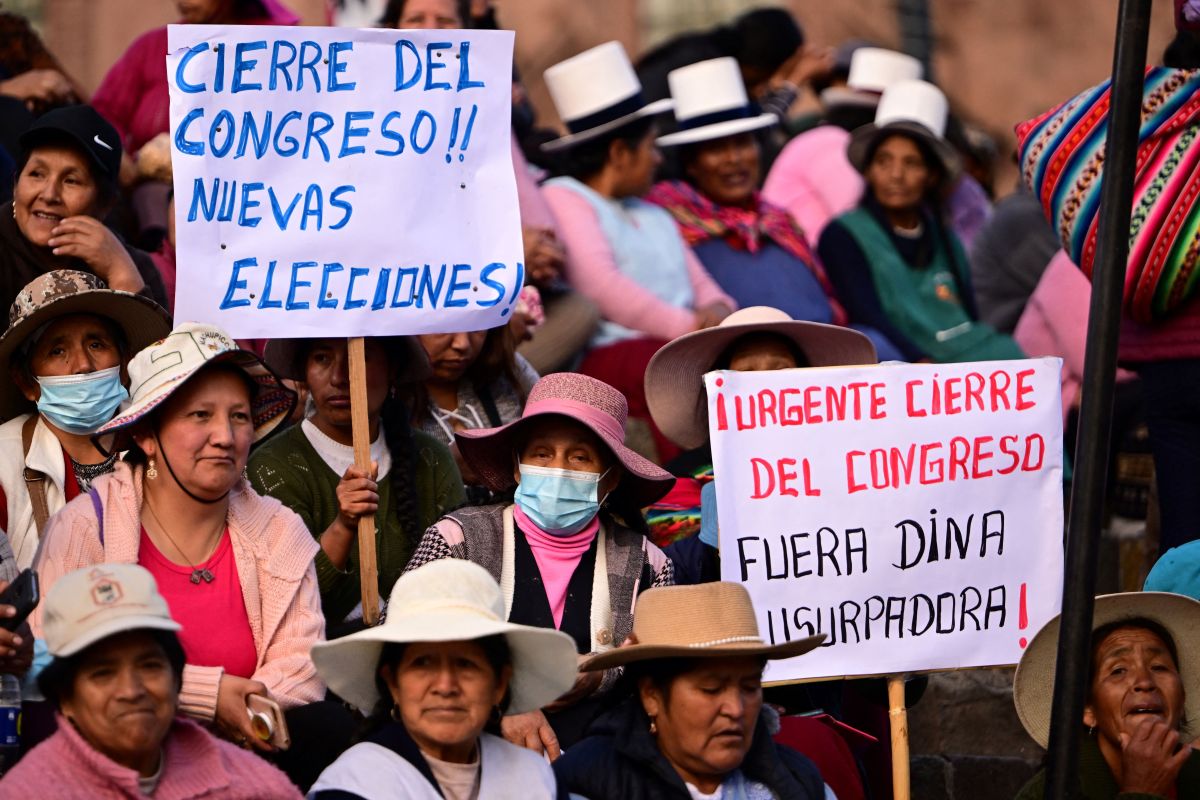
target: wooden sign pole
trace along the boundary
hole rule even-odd
[[[889,676],[888,682],[889,711],[892,752],[893,800],[910,800],[910,766],[907,715],[905,700],[905,676]]]
[[[368,414],[364,338],[351,336],[348,340],[348,351],[353,442],[356,468],[370,472],[371,467],[369,418]],[[374,514],[360,516],[358,523],[358,546],[361,596],[364,622],[370,627],[378,623],[379,615],[378,578],[376,556],[376,529]]]

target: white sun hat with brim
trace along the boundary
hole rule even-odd
[[[774,334],[788,341],[802,352],[810,367],[820,367],[876,364],[878,359],[874,345],[867,336],[850,328],[813,322],[794,320],[781,310],[765,306],[752,306],[730,314],[719,325],[683,335],[663,346],[649,362],[644,378],[645,393],[651,416],[665,436],[685,449],[693,449],[704,444],[709,437],[708,414],[703,376],[716,367],[715,361],[738,339],[755,334]]]
[[[855,129],[847,146],[847,159],[861,173],[866,173],[868,159],[875,144],[890,135],[899,133],[923,142],[940,162],[948,182],[954,180],[961,171],[961,160],[956,150],[944,138],[949,110],[948,101],[944,93],[936,86],[923,80],[905,80],[893,84],[883,91],[873,122]]]
[[[845,87],[830,87],[822,92],[820,99],[827,106],[841,103],[862,106],[874,106],[878,104],[882,92],[895,83],[907,80],[919,80],[923,78],[924,70],[920,60],[903,53],[878,47],[863,46],[855,49],[851,56],[847,80]]]
[[[655,142],[661,146],[675,146],[716,139],[757,130],[777,124],[778,118],[772,113],[755,114],[750,105],[737,61],[730,56],[698,62],[675,70],[667,74],[678,130],[658,138]]]
[[[1147,619],[1160,625],[1172,637],[1178,657],[1177,665],[1185,693],[1184,718],[1195,725],[1200,719],[1200,602],[1186,596],[1161,592],[1130,592],[1095,597],[1091,628],[1093,632],[1103,626],[1124,620]],[[1038,631],[1022,655],[1015,673],[1013,695],[1018,716],[1027,733],[1043,748],[1048,746],[1061,616],[1056,616]],[[1181,742],[1186,743],[1200,735],[1200,728],[1181,731]],[[1088,652],[1089,668],[1093,654]]]
[[[97,435],[116,432],[124,432],[145,418],[202,368],[215,363],[229,363],[242,371],[259,387],[252,403],[251,414],[255,431],[254,442],[260,441],[289,417],[297,401],[296,394],[282,384],[279,378],[252,352],[241,349],[231,337],[216,326],[200,323],[182,323],[164,338],[144,348],[131,359],[128,365],[130,399],[124,402],[118,414],[97,431]]]
[[[402,575],[395,584],[390,597],[385,620],[377,626],[335,640],[314,644],[310,654],[318,672],[331,691],[366,714],[370,714],[380,699],[375,681],[384,644],[401,643],[470,641],[497,635],[504,635],[511,653],[510,705],[505,713],[522,713],[542,708],[570,690],[578,674],[576,646],[572,637],[557,630],[520,625],[506,621],[504,602],[499,585],[483,567],[465,560],[451,558],[434,561]]]
[[[570,134],[540,145],[543,151],[551,152],[568,148],[603,135],[641,118],[671,111],[672,101],[668,99],[647,103],[643,96],[641,84],[623,47],[619,42],[611,41],[592,48],[547,68],[542,76],[556,109]]]
[[[60,578],[46,594],[43,611],[43,637],[50,655],[60,658],[69,657],[110,636],[134,630],[180,631],[181,625],[174,621],[151,573],[141,566],[121,563],[104,563],[70,572]]]

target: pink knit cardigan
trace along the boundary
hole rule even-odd
[[[302,796],[281,771],[252,753],[218,739],[193,722],[180,718],[175,720],[165,742],[163,771],[153,796],[157,800],[187,800],[193,798],[222,798],[226,800],[297,800]],[[111,760],[87,743],[70,722],[59,715],[57,732],[35,748],[0,780],[0,800],[36,798],[40,800],[140,800],[145,797],[139,789],[138,773]]]
[[[231,491],[227,519],[242,592],[257,651],[257,666],[252,678],[262,682],[284,710],[323,699],[324,687],[309,656],[312,644],[325,638],[314,559],[319,546],[297,515],[274,498],[260,496],[243,480]],[[137,563],[140,538],[143,470],[119,462],[113,473],[96,479],[91,486],[102,500],[104,541],[102,546],[92,499],[86,493],[70,502],[47,523],[41,556],[37,566],[44,595],[63,574],[98,563]],[[185,665],[180,703],[182,712],[205,722],[214,718],[222,667]],[[35,636],[42,638],[40,606],[29,618]],[[214,620],[211,635],[220,636],[220,620]]]

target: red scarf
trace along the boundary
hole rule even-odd
[[[644,199],[668,210],[675,219],[683,237],[690,246],[719,237],[732,247],[754,254],[761,250],[763,239],[769,239],[800,260],[815,276],[829,299],[835,324],[844,325],[847,321],[846,313],[836,298],[828,278],[815,253],[811,250],[803,231],[787,211],[764,200],[759,192],[754,193],[752,207],[723,206],[717,204],[684,181],[663,181],[654,186]]]

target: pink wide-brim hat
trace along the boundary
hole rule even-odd
[[[477,473],[485,486],[495,491],[504,491],[514,487],[514,458],[529,428],[538,419],[554,416],[567,418],[585,426],[601,439],[624,468],[624,474],[613,494],[619,493],[641,508],[648,506],[666,494],[674,484],[675,476],[625,446],[624,439],[628,410],[626,398],[619,390],[599,380],[578,373],[554,373],[541,378],[532,388],[520,419],[496,428],[459,431],[455,437],[463,458]]]

